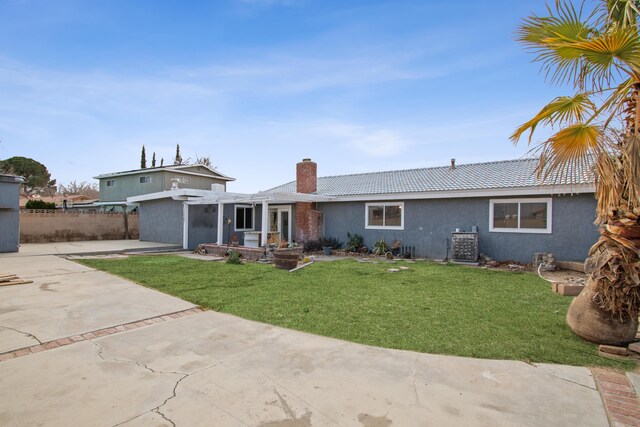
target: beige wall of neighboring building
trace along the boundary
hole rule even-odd
[[[139,238],[139,214],[127,213],[125,226],[125,213],[98,213],[58,212],[23,210],[20,213],[20,243],[35,243],[93,240],[115,240],[128,238],[135,239]]]

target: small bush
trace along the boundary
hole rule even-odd
[[[377,241],[374,244],[372,252],[377,255],[385,255],[388,250],[388,246],[385,240],[381,239]]]
[[[227,253],[228,255],[226,262],[228,264],[242,264],[241,258],[241,254],[235,251],[230,251]]]
[[[346,250],[349,252],[359,252],[361,248],[365,247],[364,246],[363,237],[358,234],[355,234],[351,235],[348,231],[347,235]]]
[[[46,202],[42,200],[35,199],[31,199],[26,202],[25,207],[27,209],[56,209],[56,207],[55,203],[51,202]]]
[[[344,243],[333,237],[326,237],[321,239],[320,238],[321,245],[324,247],[330,247],[335,250],[336,249],[340,249]]]
[[[311,252],[323,250],[322,249],[323,244],[321,239],[318,240],[309,240],[305,242],[303,248],[304,252]]]

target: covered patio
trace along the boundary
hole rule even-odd
[[[290,242],[304,240],[312,233],[305,233],[304,228],[309,228],[307,223],[312,220],[308,215],[313,213],[320,214],[315,209],[315,203],[333,200],[333,197],[322,196],[300,193],[282,193],[262,192],[250,194],[223,192],[208,192],[209,194],[199,197],[187,197],[183,202],[183,247],[187,249],[193,246],[195,242],[189,242],[190,212],[190,207],[208,205],[217,207],[216,244],[221,245],[225,244],[224,232],[226,226],[228,230],[227,243],[231,240],[231,228],[236,233],[243,233],[243,240],[244,246],[257,247],[266,247],[269,243],[270,237]],[[234,205],[233,215],[225,217],[225,205]],[[259,221],[254,217],[258,206],[260,210]],[[316,225],[316,233],[321,224]],[[197,242],[201,243],[213,243],[211,242]]]

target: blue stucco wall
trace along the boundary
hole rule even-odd
[[[189,245],[188,249],[194,250],[200,243],[214,243],[217,239],[217,205],[189,205],[189,232],[188,241]]]
[[[173,243],[179,245],[183,245],[183,207],[182,202],[167,198],[157,200],[142,202],[139,207],[139,212],[140,240],[167,243]]]
[[[19,185],[18,181],[12,182],[0,180],[0,252],[17,252],[19,243]]]
[[[347,232],[360,234],[364,237],[365,245],[370,248],[376,240],[383,238],[389,243],[397,238],[404,245],[416,246],[417,255],[430,258],[441,259],[446,256],[447,241],[456,227],[469,232],[472,226],[478,226],[480,252],[498,260],[513,260],[524,263],[530,263],[535,252],[553,252],[558,260],[582,261],[586,258],[588,250],[597,240],[599,236],[597,229],[594,225],[596,204],[593,194],[568,196],[554,196],[552,206],[552,234],[503,233],[489,232],[489,214],[490,198],[438,199],[430,200],[406,200],[404,211],[404,230],[365,230],[365,202],[346,202],[318,203],[318,209],[324,212],[324,235],[336,237],[345,242]]]

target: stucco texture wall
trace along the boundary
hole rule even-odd
[[[217,240],[217,215],[218,209],[217,205],[191,205],[189,208],[189,224],[188,249],[194,250],[199,244],[206,243],[215,243]]]
[[[0,181],[0,252],[17,252],[19,243],[19,230],[20,226],[19,213],[19,187],[18,183]]]
[[[183,245],[183,206],[182,202],[167,198],[140,203],[139,209],[140,223],[140,240],[167,243],[172,243],[178,245]]]
[[[489,214],[490,198],[441,199],[427,200],[404,200],[404,230],[373,230],[365,229],[365,202],[321,203],[317,208],[324,213],[324,236],[330,236],[345,240],[347,232],[360,234],[364,237],[365,245],[370,248],[376,240],[383,238],[389,243],[396,239],[400,240],[403,245],[415,246],[417,255],[430,258],[441,259],[447,255],[447,242],[455,228],[470,231],[472,226],[478,226],[480,252],[498,260],[512,260],[524,263],[530,263],[535,252],[553,252],[559,260],[574,261],[584,261],[589,248],[596,242],[599,236],[598,231],[594,224],[596,203],[592,194],[567,196],[554,196],[552,204],[552,234],[505,233],[489,232]]]

